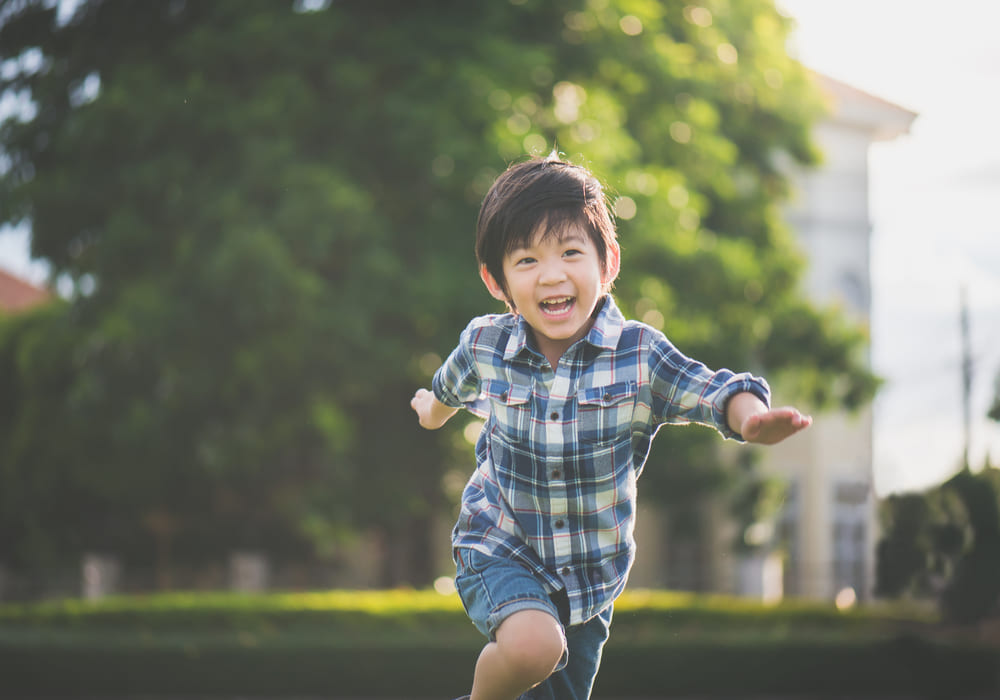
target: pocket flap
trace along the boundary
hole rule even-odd
[[[502,404],[509,405],[520,405],[528,402],[531,392],[531,386],[522,384],[513,384],[500,380],[484,380],[483,385],[483,394],[492,401]]]
[[[611,406],[616,404],[635,395],[637,390],[637,382],[631,380],[600,387],[592,387],[578,390],[578,403],[582,405]]]

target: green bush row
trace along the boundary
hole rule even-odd
[[[429,591],[400,590],[380,591],[339,591],[296,593],[245,594],[221,592],[211,593],[170,593],[141,596],[114,596],[95,602],[73,599],[23,604],[0,604],[0,624],[33,624],[61,626],[129,626],[221,628],[261,622],[311,623],[321,626],[348,621],[363,621],[367,624],[449,623],[465,617],[458,597]],[[898,606],[859,607],[846,612],[837,611],[831,604],[790,600],[777,605],[767,605],[741,598],[660,591],[637,590],[626,592],[616,603],[616,614],[714,625],[763,624],[878,626],[901,621],[925,623],[935,619],[914,608]]]
[[[55,632],[70,630],[163,633],[173,631],[211,633],[250,633],[315,630],[341,635],[378,631],[394,633],[416,630],[451,629],[468,626],[457,595],[443,596],[432,591],[339,591],[307,593],[240,594],[234,593],[173,593],[142,596],[117,596],[94,602],[74,599],[30,604],[0,606],[0,635],[5,625]]]
[[[441,595],[432,591],[342,591],[253,595],[226,593],[183,593],[115,597],[96,602],[68,600],[21,605],[0,605],[0,644],[53,644],[85,646],[97,641],[106,646],[172,646],[220,644],[291,647],[320,643],[330,645],[366,642],[395,645],[447,639],[473,643],[482,642],[464,613],[457,595]],[[901,607],[860,608],[839,613],[831,605],[793,601],[771,606],[737,598],[656,591],[629,591],[615,605],[614,638],[633,643],[711,638],[718,640],[861,639],[882,640],[894,637],[903,629],[917,633],[933,624],[933,619]]]
[[[106,696],[187,694],[192,695],[310,695],[376,697],[455,697],[467,689],[482,640],[463,613],[458,598],[426,591],[340,592],[251,595],[225,594],[178,594],[112,598],[100,602],[66,601],[0,606],[0,675],[5,689],[19,695]],[[634,590],[619,599],[599,683],[599,696],[656,696],[727,693],[745,695],[786,692],[925,694],[939,688],[942,696],[999,690],[1000,650],[933,641],[934,619],[902,607],[864,607],[842,614],[829,605],[794,602],[769,607],[741,599]]]

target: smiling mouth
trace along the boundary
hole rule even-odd
[[[557,315],[565,313],[571,309],[575,303],[575,297],[569,296],[555,297],[541,301],[539,305],[543,312],[548,314]]]

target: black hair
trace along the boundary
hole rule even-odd
[[[518,248],[529,246],[537,230],[544,230],[544,236],[560,236],[570,225],[579,225],[587,232],[597,251],[604,271],[608,269],[610,249],[615,245],[616,234],[602,185],[588,169],[552,157],[535,158],[512,165],[496,179],[484,199],[479,212],[476,235],[476,257],[510,299],[503,269],[503,261],[506,255]]]

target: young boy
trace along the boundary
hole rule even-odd
[[[619,249],[601,185],[588,170],[550,157],[515,164],[497,179],[483,201],[478,220],[476,250],[482,280],[493,297],[506,303],[511,313],[475,318],[463,332],[458,346],[434,376],[431,390],[419,389],[410,403],[424,428],[437,430],[462,406],[487,420],[476,444],[477,467],[463,493],[459,519],[453,533],[456,585],[472,622],[488,639],[475,668],[471,700],[581,700],[589,697],[608,632],[614,600],[623,591],[635,552],[636,481],[657,428],[664,423],[700,423],[712,426],[728,438],[771,445],[809,426],[812,419],[791,408],[769,409],[769,388],[763,379],[726,370],[713,371],[677,351],[659,330],[623,318],[609,292],[619,270]]]

